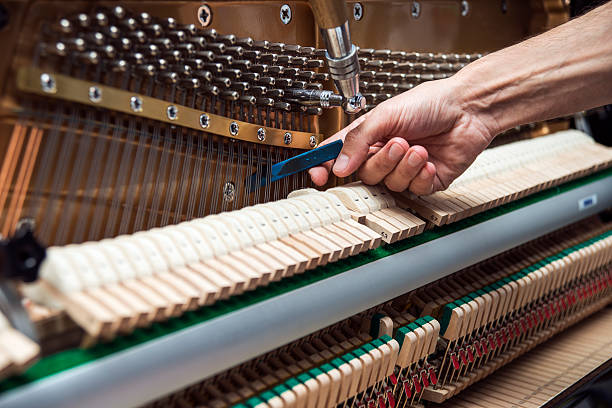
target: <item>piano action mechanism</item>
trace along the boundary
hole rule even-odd
[[[331,180],[322,190],[313,189],[305,172],[267,184],[260,181],[273,164],[318,147],[324,139],[380,103],[423,82],[446,78],[481,56],[559,24],[569,18],[566,1],[424,1],[309,1],[113,2],[10,1],[0,3],[0,37],[8,56],[0,61],[0,231],[6,244],[25,234],[18,226],[31,227],[30,252],[4,251],[37,274],[35,281],[16,285],[35,336],[14,322],[18,307],[2,307],[0,327],[0,406],[146,405],[153,407],[482,407],[539,406],[555,403],[558,394],[610,363],[611,344],[604,334],[610,325],[612,230],[607,210],[612,202],[612,150],[571,127],[570,117],[520,127],[501,135],[448,190],[427,196],[391,192],[380,186],[367,186],[352,178]],[[0,272],[0,288],[13,283],[5,261]]]

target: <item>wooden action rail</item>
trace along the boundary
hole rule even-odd
[[[610,361],[612,354],[612,340],[609,335],[612,330],[612,309],[608,307],[589,317],[578,326],[574,327],[550,340],[544,345],[538,347],[504,367],[464,392],[439,406],[443,408],[481,408],[490,407],[509,408],[513,407],[536,408],[554,402],[559,394],[576,383],[603,364]]]
[[[380,407],[417,406],[422,398],[433,399],[448,389],[449,382],[444,379],[445,369],[440,366],[446,351],[440,346],[449,330],[447,322],[427,316],[417,318],[412,315],[414,295],[397,303],[392,302],[378,309],[370,327],[371,339],[334,332],[321,344],[319,333],[296,342],[298,348],[309,348],[311,352],[291,351],[289,357],[280,358],[275,368],[259,374],[252,372],[251,380],[239,382],[241,387],[227,383],[222,387],[213,379],[157,403],[172,406],[187,406],[195,401],[205,406],[224,407],[231,405],[242,407],[331,407],[335,406],[358,407],[375,405]],[[609,267],[611,256],[609,226],[592,220],[552,235],[491,261],[489,267],[494,268],[502,259],[509,265],[514,262],[519,269],[543,261],[551,252],[550,243],[555,254],[567,255],[567,259],[558,256],[554,262],[563,262],[564,270],[550,269],[548,282],[573,284],[572,289],[580,295],[564,308],[558,301],[560,292],[552,290],[556,297],[551,298],[539,293],[555,310],[531,327],[525,329],[516,327],[515,320],[520,322],[520,316],[509,311],[510,300],[527,299],[537,293],[529,289],[537,286],[524,285],[514,293],[505,292],[504,302],[488,303],[476,302],[468,312],[473,318],[501,313],[500,326],[489,326],[499,332],[510,326],[513,332],[493,347],[481,348],[465,361],[473,368],[472,373],[453,381],[453,387],[467,387],[554,335],[600,309],[610,301],[612,278]],[[458,286],[464,286],[469,290],[483,285],[488,273],[498,278],[513,269],[508,268],[500,273],[482,270],[481,276],[471,268],[429,286],[428,291],[445,290],[451,295],[457,290],[447,287],[446,282],[458,279]],[[241,369],[268,361],[265,355],[251,363],[246,363]],[[234,390],[232,399],[226,396],[227,390]],[[396,365],[390,372],[388,363]],[[381,372],[389,373],[381,378]]]
[[[7,318],[0,312],[0,378],[22,373],[38,359],[40,352],[40,346],[17,330],[13,328]]]
[[[592,173],[608,167],[612,164],[612,148],[597,144],[588,135],[576,130],[568,130],[546,136],[517,142],[485,150],[468,169],[465,173],[455,180],[448,189],[428,196],[418,196],[408,193],[395,194],[396,201],[401,208],[409,209],[421,217],[439,226],[454,222],[534,193]]]

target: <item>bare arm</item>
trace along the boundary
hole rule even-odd
[[[553,118],[612,102],[612,1],[585,15],[536,37],[489,55],[469,65],[451,78],[424,83],[383,103],[334,136],[330,140],[341,138],[345,140],[343,151],[335,162],[309,170],[313,181],[319,185],[325,184],[332,166],[335,174],[342,177],[357,171],[361,179],[368,184],[383,182],[393,191],[409,189],[418,194],[427,194],[445,188],[468,167],[497,134],[516,125]]]

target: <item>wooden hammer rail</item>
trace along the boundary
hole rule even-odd
[[[28,289],[29,296],[39,302],[63,308],[86,332],[92,341],[99,338],[108,339],[183,313],[256,288],[377,247],[381,242],[381,234],[354,220],[362,217],[351,213],[334,193],[307,190],[293,194],[290,198],[185,222],[180,224],[96,242],[48,248],[48,256],[41,269],[41,282]],[[422,231],[425,223],[403,210],[395,209],[390,216],[382,212],[377,222],[406,237]],[[361,192],[372,191],[372,200],[382,201],[374,188],[359,187]]]

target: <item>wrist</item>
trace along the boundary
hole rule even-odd
[[[452,82],[452,92],[455,98],[455,102],[462,113],[472,120],[477,122],[489,136],[489,142],[497,135],[505,130],[503,125],[497,118],[495,111],[496,107],[494,102],[488,97],[491,93],[484,84],[487,82],[482,79],[483,74],[480,70],[481,60],[471,63],[456,74],[449,78]]]

